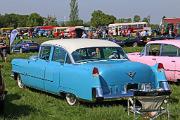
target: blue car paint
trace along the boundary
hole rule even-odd
[[[67,93],[72,93],[78,97],[78,98],[86,100],[91,101],[93,100],[92,89],[95,88],[97,89],[97,92],[101,92],[98,94],[108,99],[111,98],[118,98],[126,96],[133,96],[133,93],[123,93],[124,89],[124,85],[131,83],[151,83],[154,90],[155,89],[159,88],[159,81],[166,81],[166,79],[163,72],[157,70],[157,65],[150,68],[149,66],[135,62],[131,62],[127,60],[123,60],[113,61],[114,60],[107,61],[91,62],[83,64],[63,64],[55,62],[42,60],[40,59],[34,60],[28,59],[30,60],[22,59],[14,59],[12,62],[12,71],[15,73],[19,73],[21,77],[23,83],[28,86],[55,94],[59,95],[61,91]],[[127,72],[132,70],[136,70],[136,76],[132,80],[128,78]],[[100,72],[100,77],[95,77],[91,74],[94,67],[98,68]]]

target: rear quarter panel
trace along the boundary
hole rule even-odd
[[[61,91],[68,92],[75,94],[78,98],[90,101],[92,100],[92,88],[95,87],[99,87],[99,78],[97,77],[93,77],[92,73],[92,69],[90,68],[86,68],[81,66],[83,65],[65,65],[63,69],[63,72],[61,78],[60,85]]]

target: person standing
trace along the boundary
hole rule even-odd
[[[0,43],[0,54],[3,61],[4,62],[6,62],[7,58],[7,46],[4,38],[1,38]]]
[[[81,38],[87,38],[87,34],[84,32],[83,31]]]

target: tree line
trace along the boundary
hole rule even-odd
[[[143,21],[149,23],[150,23],[150,18],[149,16],[141,20],[141,18],[139,15],[135,15],[134,18],[122,18],[118,19],[112,15],[109,15],[105,13],[100,10],[96,10],[91,14],[91,18],[89,22],[85,22],[82,20],[78,18],[78,14],[75,18],[72,13],[70,16],[71,16],[69,21],[61,22],[59,25],[55,16],[53,17],[54,16],[43,17],[41,16],[37,13],[33,13],[29,15],[25,15],[15,14],[14,13],[10,14],[6,14],[2,15],[0,13],[0,28],[5,27],[15,27],[13,28],[20,27],[29,27],[46,25],[63,26],[73,26],[80,25],[97,27],[102,26],[106,26],[112,23],[117,22],[121,23],[128,22],[138,22]]]
[[[0,13],[0,28],[7,27],[15,27],[13,28],[22,27],[31,27],[35,26],[50,25],[58,25],[56,18],[56,17],[51,16],[45,17],[40,16],[38,13],[32,13],[29,15],[23,15],[17,14],[11,13],[13,14],[7,14],[1,15]]]

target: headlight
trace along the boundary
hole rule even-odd
[[[151,89],[151,84],[149,83],[144,83],[140,84],[140,90],[143,91],[150,91]]]

